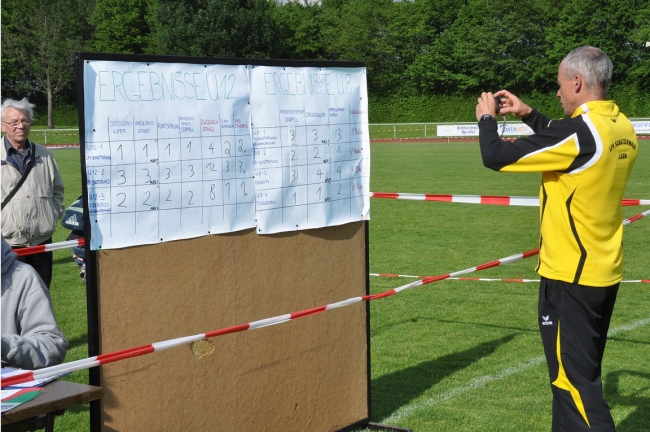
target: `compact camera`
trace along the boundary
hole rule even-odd
[[[500,109],[504,106],[501,100],[501,98],[495,96],[494,98],[496,105],[496,112],[498,116],[500,113]]]

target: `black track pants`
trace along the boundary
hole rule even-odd
[[[601,365],[607,338],[607,333],[616,298],[619,284],[605,288],[590,287],[542,278],[540,284],[540,289],[538,306],[540,331],[548,366],[553,396],[553,432],[578,432],[582,431],[597,432],[614,431],[615,427],[609,408],[603,396],[601,376]]]

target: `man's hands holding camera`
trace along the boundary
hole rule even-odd
[[[476,117],[479,121],[483,115],[487,114],[495,118],[496,118],[497,114],[512,114],[519,118],[523,118],[528,116],[532,112],[532,108],[525,104],[517,97],[505,89],[494,93],[484,91],[478,99],[478,103],[476,107]]]

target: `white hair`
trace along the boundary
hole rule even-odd
[[[595,92],[600,90],[602,98],[606,97],[610,85],[613,68],[612,60],[601,49],[591,46],[583,46],[573,50],[564,58],[563,62],[566,76],[570,78],[576,75],[580,75],[585,82],[588,89]]]
[[[34,114],[33,109],[35,105],[29,102],[27,98],[24,98],[20,101],[11,99],[7,99],[2,103],[1,108],[1,113],[0,117],[4,120],[4,113],[7,108],[13,108],[25,114],[29,121],[33,122],[34,118]]]

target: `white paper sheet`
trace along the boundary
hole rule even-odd
[[[87,61],[84,68],[86,134],[85,138],[86,170],[92,234],[91,249],[110,249],[235,231],[255,227],[254,214],[253,154],[250,127],[249,88],[246,66]]]
[[[84,63],[85,131],[85,158],[91,233],[90,249],[112,249],[230,232],[255,227],[260,234],[325,227],[369,218],[369,181],[370,159],[365,68],[302,68],[232,65],[88,61]]]
[[[367,113],[367,96],[365,68],[292,68],[259,66],[250,69],[250,74],[257,230],[261,234],[332,226],[369,218],[369,186],[370,152]]]

